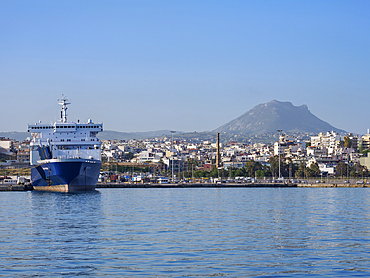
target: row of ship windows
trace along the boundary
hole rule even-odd
[[[54,127],[52,126],[38,126],[34,127],[31,127],[31,129],[51,129]],[[79,128],[102,128],[99,126],[76,126]],[[75,128],[75,126],[57,126],[57,128]]]
[[[66,140],[64,139],[60,139],[61,142],[64,142]],[[67,142],[71,141],[71,139],[66,139]],[[81,141],[87,141],[85,139],[81,139]],[[90,139],[90,141],[95,141],[95,139]],[[53,141],[53,139],[49,140],[52,141]]]
[[[62,146],[57,146],[55,147],[54,145],[53,149],[64,150],[86,150],[99,149],[99,146],[87,146],[83,147],[77,146],[72,146],[64,145]]]
[[[54,127],[50,126],[39,126],[35,127],[31,127],[31,129],[51,129]]]
[[[102,128],[99,126],[77,126],[77,128]],[[57,128],[75,128],[75,126],[57,126]]]

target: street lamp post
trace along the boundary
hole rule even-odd
[[[172,141],[171,150],[172,170],[172,184],[174,181],[174,172],[173,157],[173,134],[177,131],[170,131],[172,135]]]
[[[278,144],[278,149],[279,163],[279,181],[281,176],[280,159],[280,134],[282,130],[280,129],[276,131],[280,132],[279,133]]]

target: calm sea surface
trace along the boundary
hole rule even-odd
[[[218,276],[241,277],[255,276],[276,277],[351,277],[355,276],[370,277],[370,188],[193,188],[189,189],[100,189],[92,193],[69,194],[28,192],[0,192],[0,277],[72,277],[79,276],[102,277],[203,277]]]

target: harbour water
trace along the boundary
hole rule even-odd
[[[366,188],[165,188],[134,188],[130,189],[99,189],[93,192],[75,194],[30,192],[1,192],[0,197],[0,277],[73,277],[78,276],[101,277],[209,277],[217,276],[240,277],[295,277],[299,276],[320,277],[370,277],[370,190]]]

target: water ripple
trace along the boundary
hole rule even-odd
[[[0,214],[2,221],[0,228],[0,277],[48,277],[52,276],[127,277],[211,277],[215,276],[244,277],[248,276],[281,277],[305,276],[316,277],[342,277],[355,276],[370,277],[369,251],[370,243],[370,223],[369,190],[364,188],[205,188],[188,189],[102,189],[93,193],[63,194],[32,192],[8,192],[0,194],[1,205]]]

